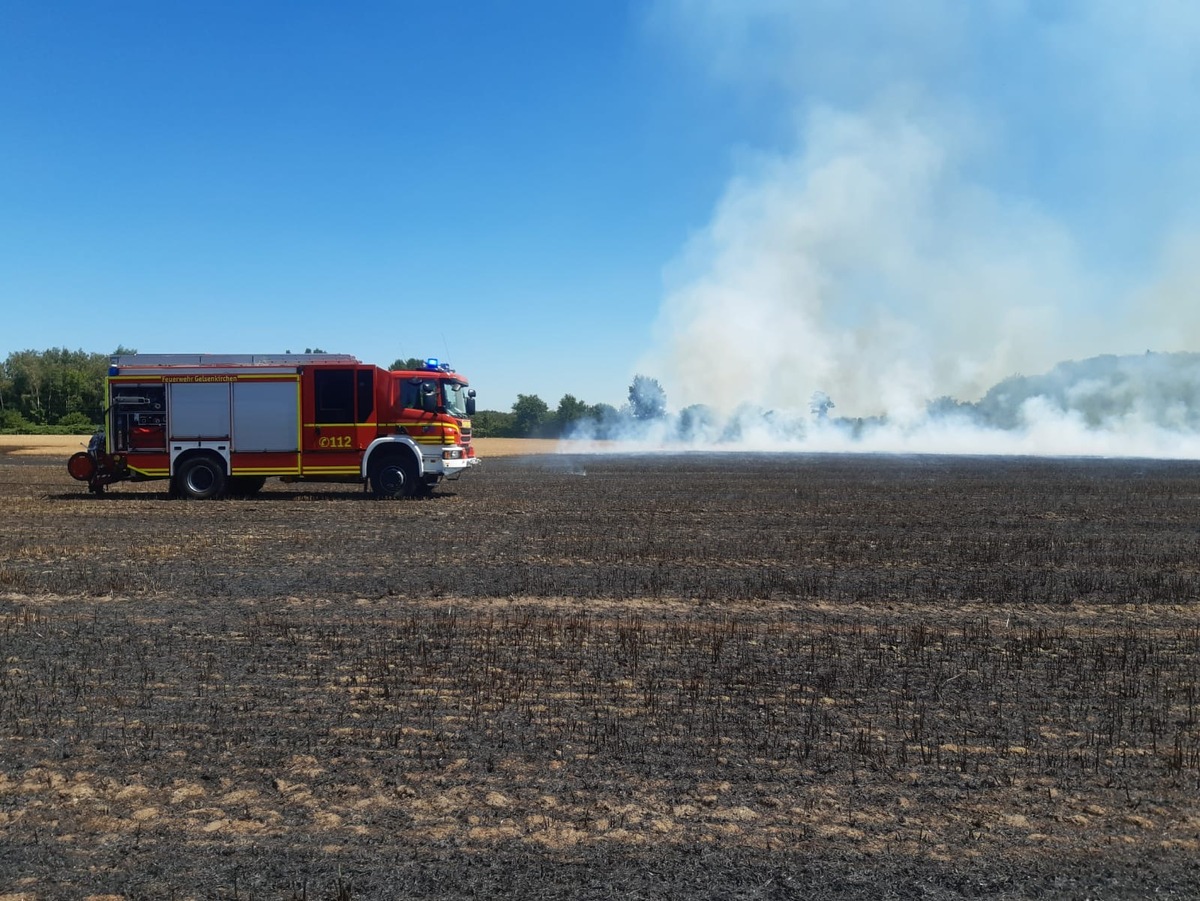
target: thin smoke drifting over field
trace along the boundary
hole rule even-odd
[[[1022,2],[867,1],[850,22],[824,4],[678,2],[662,4],[655,24],[709,61],[716,82],[744,97],[780,96],[794,121],[793,137],[770,151],[744,151],[710,219],[671,266],[653,347],[638,368],[660,378],[675,410],[703,404],[725,422],[717,431],[774,447],[790,436],[804,445],[887,449],[1177,455],[1191,443],[1194,366],[1159,368],[1183,382],[1167,391],[1174,414],[1157,406],[1162,390],[1132,396],[1129,378],[1078,385],[1080,397],[1097,388],[1119,393],[1120,403],[1088,402],[1098,417],[1065,396],[1026,397],[1002,423],[942,404],[942,416],[929,416],[930,403],[941,396],[973,402],[1013,373],[1046,374],[1058,361],[1116,354],[1200,349],[1199,234],[1193,215],[1200,127],[1190,95],[1200,57],[1200,13],[1178,4],[1150,3],[1135,16],[1115,2],[1065,3],[1050,20]],[[851,430],[807,420],[815,391],[828,392],[839,416],[867,424]]]

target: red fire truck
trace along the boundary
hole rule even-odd
[[[349,356],[323,353],[267,355],[179,355],[135,354],[112,357],[107,378],[105,424],[88,446],[68,460],[68,472],[98,494],[113,482],[169,479],[172,496],[196,499],[253,495],[273,476],[288,481],[332,481],[368,484],[378,497],[395,498],[427,492],[443,478],[454,479],[479,462],[472,447],[470,417],[475,411],[475,391],[447,365],[430,358],[421,370],[387,371]]]

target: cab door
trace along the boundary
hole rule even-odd
[[[359,426],[362,422],[371,418],[373,413],[373,382],[371,370],[354,367],[321,367],[311,370],[312,382],[311,401],[306,406],[306,420],[303,432],[305,453],[356,456],[364,447],[365,430]],[[366,386],[366,397],[362,398],[364,382]]]

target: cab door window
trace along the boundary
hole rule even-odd
[[[321,424],[354,423],[355,381],[355,372],[351,369],[321,369],[314,372],[315,422]]]
[[[357,411],[358,415],[355,421],[360,423],[368,421],[372,417],[374,402],[374,369],[360,369],[357,373]]]

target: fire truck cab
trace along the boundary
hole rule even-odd
[[[455,479],[479,462],[472,447],[470,417],[475,411],[475,394],[466,379],[432,357],[421,370],[389,371],[337,354],[225,355],[175,355],[135,354],[112,357],[107,379],[105,427],[93,437],[88,450],[71,456],[67,471],[97,494],[115,482],[169,478],[172,496],[196,499],[254,495],[270,476],[286,481],[328,481],[361,483],[382,498],[404,497],[430,491],[442,478]]]

